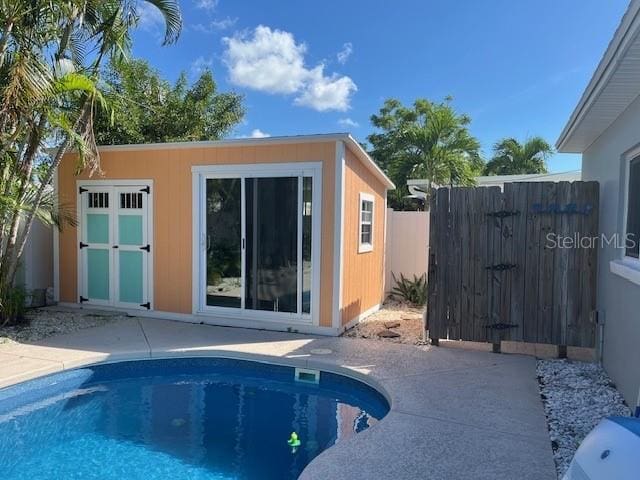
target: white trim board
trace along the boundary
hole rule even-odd
[[[381,304],[377,304],[357,316],[349,321],[344,325],[339,328],[340,334],[352,328],[369,316],[375,313],[381,309]]]
[[[204,315],[177,313],[154,310],[134,310],[109,306],[104,306],[88,305],[84,306],[75,303],[59,302],[59,306],[78,309],[113,311],[133,316],[191,323],[261,330],[278,331],[293,333],[299,333],[328,336],[338,336],[341,331],[332,327],[327,327],[304,324],[281,322],[269,322],[232,318],[216,315]]]
[[[345,150],[344,142],[338,141],[336,145],[335,170],[334,225],[333,256],[333,287],[332,291],[333,301],[331,317],[333,328],[339,328],[341,324],[342,298],[343,290],[343,272],[344,266],[343,258],[344,242],[345,180],[346,167]]]
[[[630,169],[632,161],[640,157],[640,146],[635,146],[625,153],[622,157],[624,176],[621,181],[623,188],[621,192],[622,197],[621,199],[623,207],[622,210],[622,217],[620,221],[621,225],[619,230],[624,234],[622,238],[626,240],[628,221],[629,188],[630,180]],[[619,258],[620,263],[630,265],[636,269],[640,268],[640,259],[626,255],[626,248],[620,249]]]

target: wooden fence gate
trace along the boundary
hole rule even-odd
[[[436,343],[442,338],[497,343],[506,340],[586,347],[593,347],[595,340],[595,324],[592,313],[595,309],[598,238],[598,209],[599,187],[597,182],[531,182],[527,183],[505,183],[503,192],[497,187],[468,187],[440,188],[432,192],[430,203],[430,223],[427,323],[430,338]]]

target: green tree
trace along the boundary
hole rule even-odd
[[[158,71],[154,69],[144,60],[137,59],[123,62],[110,62],[103,75],[104,84],[101,88],[111,108],[111,112],[102,111],[98,113],[95,124],[95,136],[98,144],[116,144],[206,140],[220,139],[242,120],[244,113],[241,96],[234,93],[222,93],[218,91],[211,71],[205,69],[190,87],[186,76],[183,72],[173,85],[161,77]]]
[[[137,23],[140,1],[128,0],[0,0],[0,324],[13,319],[7,299],[14,297],[12,290],[16,272],[35,217],[53,225],[73,220],[52,194],[51,183],[54,173],[67,149],[74,147],[79,153],[79,168],[97,169],[99,162],[93,132],[94,112],[107,106],[97,86],[103,60],[126,55],[131,44],[130,33]],[[178,2],[171,0],[148,0],[165,18],[165,43],[173,43],[180,33],[182,22]]]
[[[553,148],[541,137],[536,136],[529,138],[522,144],[517,140],[513,138],[505,138],[496,143],[493,148],[493,158],[485,165],[485,175],[505,175],[526,174],[547,173],[546,161],[554,152]]]
[[[373,157],[394,182],[397,188],[389,198],[390,206],[396,209],[404,209],[411,208],[405,197],[408,193],[406,183],[407,179],[426,179],[435,185],[473,185],[475,177],[482,171],[483,163],[480,154],[480,145],[477,139],[471,135],[468,129],[471,120],[467,115],[457,113],[451,105],[451,98],[447,97],[443,102],[437,103],[424,99],[417,99],[411,107],[405,107],[396,99],[387,99],[378,114],[371,117],[372,124],[380,131],[371,135],[367,138],[373,149],[371,153]]]

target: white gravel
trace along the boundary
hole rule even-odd
[[[13,326],[0,327],[0,344],[13,343],[22,343],[36,341],[49,336],[68,333],[87,328],[97,327],[125,317],[121,314],[108,312],[100,313],[71,309],[66,309],[55,307],[45,307],[29,310],[26,315],[27,322]]]
[[[622,396],[604,370],[598,364],[560,360],[539,360],[537,364],[538,377],[558,474],[560,479],[565,473],[576,450],[584,438],[599,422],[604,417],[614,415],[628,416],[632,413],[625,404]]]

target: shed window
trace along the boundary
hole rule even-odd
[[[88,195],[88,208],[109,208],[109,192],[90,192]]]
[[[627,236],[625,240],[627,245],[626,252],[627,257],[639,258],[640,236],[640,155],[631,160],[629,168],[629,176],[627,206],[627,226],[626,230]]]
[[[142,201],[142,197],[143,199],[142,193],[130,192],[126,193],[120,193],[120,209],[143,209]]]
[[[372,195],[364,193],[360,193],[359,210],[359,253],[368,252],[373,250],[373,239],[374,217],[374,199]]]

